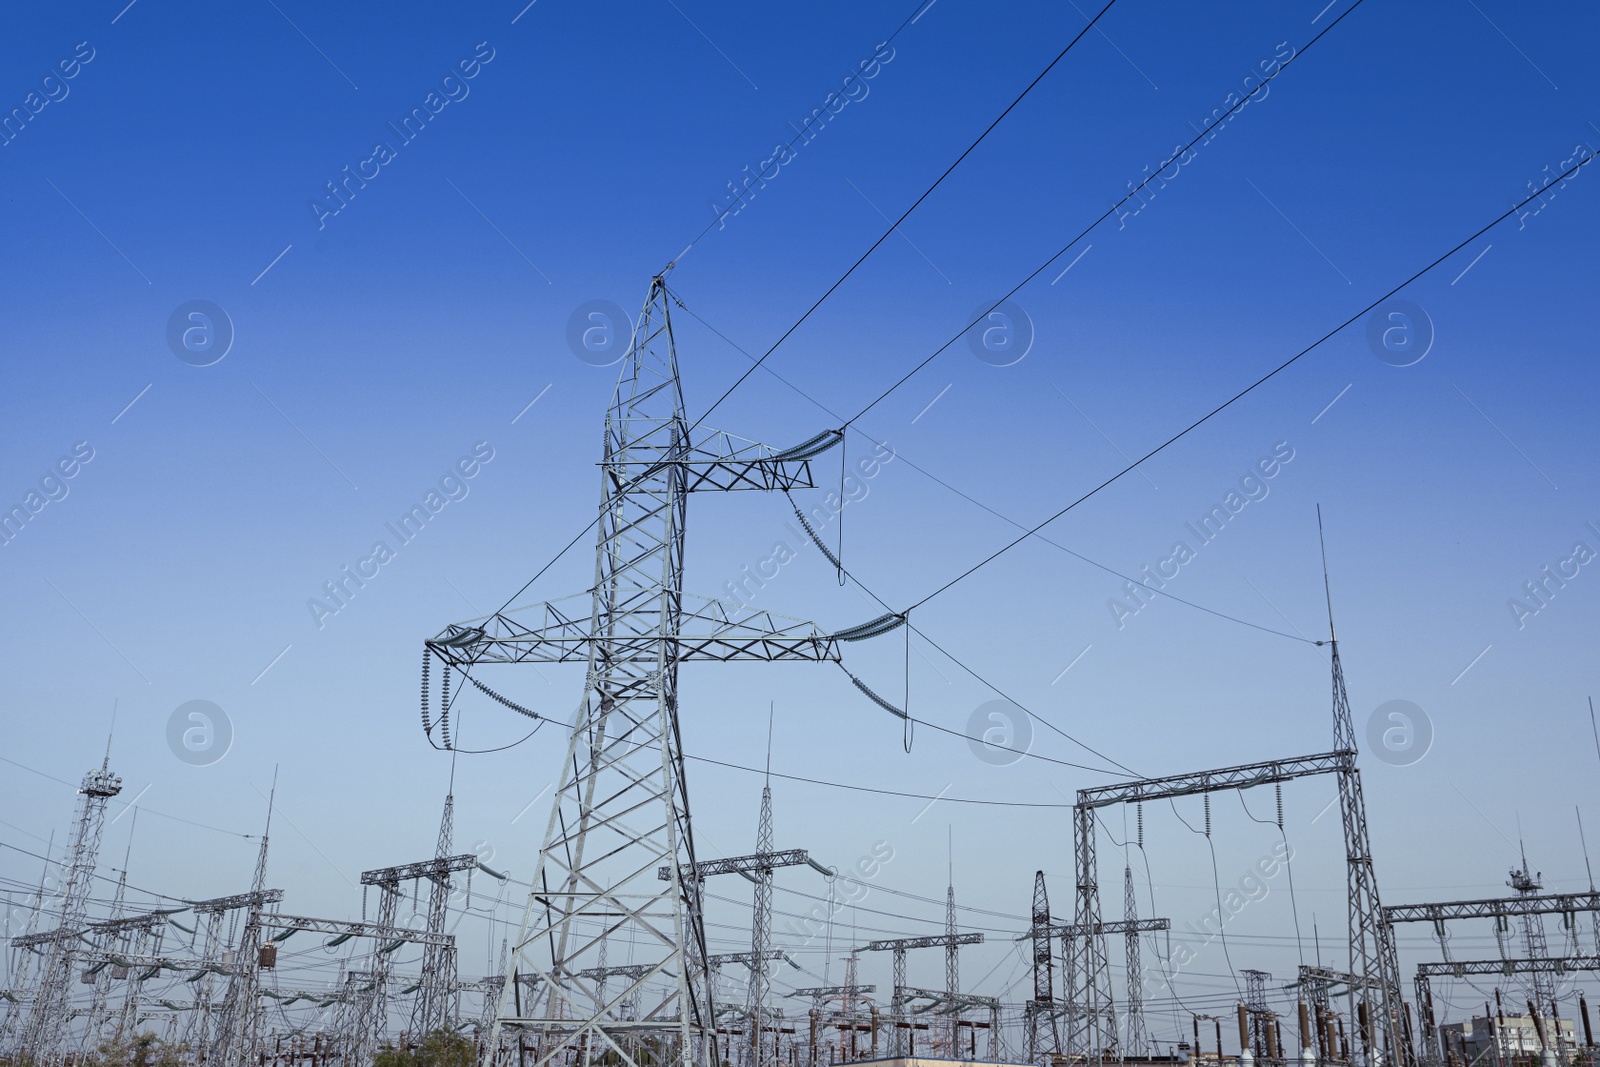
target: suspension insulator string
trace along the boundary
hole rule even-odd
[[[1203,794],[1204,808],[1204,835],[1209,839],[1211,836],[1212,828],[1211,798],[1209,793]]]
[[[843,554],[843,532],[845,508],[847,501],[845,494],[845,484],[847,467],[846,462],[848,447],[847,437],[841,437],[841,465],[839,495],[840,505],[838,515],[839,528],[838,533],[838,551],[836,559],[837,567],[837,584],[842,587],[846,584],[846,575],[841,561]]]
[[[1275,783],[1277,825],[1281,832],[1284,826],[1282,783]]]
[[[430,695],[429,676],[431,660],[431,651],[425,647],[423,652],[421,676],[421,718],[425,735],[431,736],[432,724],[430,718],[429,699]]]

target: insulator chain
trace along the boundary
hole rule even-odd
[[[796,504],[794,511],[800,523],[812,542],[837,570],[842,573],[844,569],[842,563],[830,550],[811,526],[803,512]]]
[[[1284,822],[1282,788],[1282,782],[1275,783],[1276,803],[1277,825],[1281,832],[1283,828]]]
[[[429,678],[431,662],[431,651],[425,648],[423,654],[421,676],[421,719],[425,735],[431,736],[432,726],[430,715],[430,691]]]
[[[1204,833],[1207,838],[1211,837],[1212,827],[1211,798],[1209,792],[1203,795],[1204,807]]]
[[[1136,805],[1136,813],[1137,841],[1138,847],[1142,850],[1144,846],[1144,830],[1143,807],[1142,802]]]
[[[468,673],[465,677],[480,691],[503,706],[520,714],[537,721],[544,721],[544,717],[512,701],[493,690]]]
[[[450,709],[450,680],[451,674],[450,665],[446,662],[442,671],[441,692],[441,707],[440,718],[441,738],[445,749],[449,750],[452,746],[450,735],[449,715]]]

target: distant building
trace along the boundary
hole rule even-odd
[[[1476,1017],[1470,1021],[1444,1024],[1439,1027],[1441,1050],[1448,1063],[1454,1057],[1464,1057],[1467,1063],[1488,1065],[1504,1062],[1509,1066],[1514,1056],[1537,1056],[1547,1048],[1554,1055],[1558,1049],[1577,1050],[1578,1044],[1573,1020],[1543,1017],[1538,1021],[1544,1032],[1545,1041],[1541,1042],[1534,1020],[1529,1015],[1507,1015],[1500,1019]]]

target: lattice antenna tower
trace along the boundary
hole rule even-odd
[[[1350,752],[1350,762],[1336,774],[1347,855],[1348,922],[1351,973],[1360,979],[1359,998],[1365,1003],[1367,1018],[1358,1043],[1365,1063],[1373,1067],[1380,1063],[1414,1067],[1417,1058],[1405,1024],[1399,965],[1391,926],[1384,919],[1371,851],[1361,779],[1355,758],[1358,748],[1333,619],[1330,581],[1319,505],[1318,522],[1329,620],[1335,752]]]
[[[97,859],[103,833],[107,802],[120,793],[123,779],[109,770],[110,737],[100,770],[87,772],[80,786],[76,823],[65,872],[58,934],[49,941],[29,1016],[18,1043],[18,1051],[42,1067],[55,1067],[62,1062],[67,1030],[71,1019],[73,978],[84,941],[82,937]]]
[[[1125,857],[1124,882],[1124,920],[1129,927],[1125,935],[1125,962],[1128,1005],[1126,1011],[1126,1054],[1140,1056],[1149,1055],[1151,1043],[1143,1012],[1143,985],[1140,934],[1137,924],[1138,916],[1137,899],[1131,866]]]
[[[453,1029],[459,1015],[459,1002],[457,950],[454,941],[442,942],[430,940],[423,947],[419,988],[412,1006],[410,1030],[415,1040],[420,1041],[435,1030]],[[428,873],[428,902],[427,929],[434,934],[444,933],[452,889],[450,876],[454,865],[449,862],[453,845],[453,766],[452,762],[452,786],[445,799],[435,853],[436,868]]]
[[[1054,987],[1054,959],[1052,925],[1044,870],[1038,870],[1035,877],[1029,934],[1033,972],[1034,994],[1027,1008],[1028,1057],[1030,1061],[1049,1065],[1061,1050]]]
[[[1537,897],[1542,889],[1542,873],[1533,873],[1526,859],[1525,848],[1519,840],[1521,868],[1511,870],[1507,885],[1515,890],[1520,898]],[[1542,915],[1527,913],[1523,915],[1523,933],[1527,959],[1540,960],[1547,958],[1548,952]],[[1534,969],[1530,975],[1533,1002],[1540,1014],[1549,1011],[1555,995],[1554,975],[1541,969]]]
[[[537,1051],[520,1067],[539,1067],[579,1047],[635,1067],[642,1048],[655,1063],[711,1063],[717,1052],[679,716],[677,666],[687,660],[837,661],[837,644],[809,624],[685,593],[682,582],[687,498],[692,491],[777,490],[812,487],[808,460],[841,440],[836,430],[782,452],[706,428],[692,434],[684,412],[665,275],[653,278],[606,418],[594,580],[581,615],[567,602],[449,627],[427,642],[427,655],[467,673],[482,663],[587,662],[585,692],[574,719],[551,813],[488,1045],[490,1060],[520,1057],[523,1037],[532,1034]],[[647,973],[605,989],[580,974],[592,970],[602,937],[627,929],[643,953],[659,955]],[[542,979],[542,995],[523,1012],[513,1008],[514,975],[528,971]],[[622,1018],[619,1005],[646,989],[636,1020]]]
[[[248,900],[245,908],[246,918],[237,944],[227,989],[218,1019],[215,1045],[210,1060],[212,1067],[245,1067],[256,1064],[260,1033],[259,986],[259,957],[262,940],[263,914],[272,901],[265,887],[271,819],[275,800],[276,774],[275,768],[266,822],[260,842]]]

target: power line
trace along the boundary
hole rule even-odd
[[[1019,529],[1027,529],[1023,524],[988,505],[906,457],[897,448],[895,458],[936,484],[998,519]],[[1213,616],[1270,634],[1301,642],[1317,645],[1321,642],[1242,619],[1177,596],[1159,588],[1149,588],[1153,593]],[[1104,572],[1126,581],[1138,583],[1138,579],[1092,559],[1051,538],[1035,533],[1038,540]],[[679,308],[741,354],[752,360],[757,358],[686,305],[677,292],[669,290]],[[769,367],[762,367],[766,373],[831,417],[841,418],[836,412]],[[871,443],[878,444],[878,438],[852,424],[845,427]]]
[[[956,159],[905,211],[767,350],[752,367],[746,370],[689,428],[692,433],[730,395],[827,299],[840,287],[871,254],[894,233],[899,226],[980,144],[1098,22],[1117,0],[1109,0],[1106,4],[1089,22]]]
[[[1364,0],[1356,0],[1353,4],[1313,37],[1301,49],[1284,61],[1270,74],[1265,76],[1258,85],[1212,122],[1183,147],[1177,150],[1141,182],[1083,229],[1080,233],[937,349],[852,417],[851,422],[861,418],[908,381],[986,317],[1048,268],[1165,170],[1260,93],[1279,75],[1359,6]]]
[[[939,587],[906,610],[911,611],[944,592],[1113,483],[1267,382],[1405,288],[1428,273],[1541,195],[1544,190],[1539,189],[1505,211],[1304,348],[1195,421],[1040,523]],[[1592,152],[1552,179],[1552,183],[1564,180],[1593,159],[1596,153]]]

